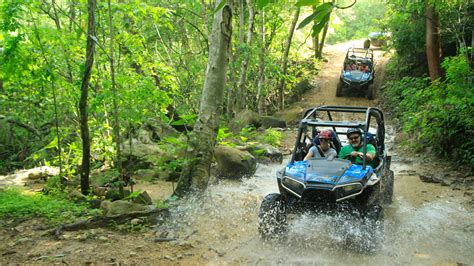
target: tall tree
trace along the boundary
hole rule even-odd
[[[220,118],[223,108],[223,97],[224,93],[226,72],[232,35],[232,10],[229,3],[222,3],[224,6],[215,13],[210,40],[211,40],[205,79],[201,98],[199,115],[195,125],[194,130],[191,134],[188,148],[186,156],[187,162],[181,174],[175,194],[181,196],[190,189],[204,190],[208,184],[210,176],[210,168],[213,157],[217,134],[219,127]],[[216,4],[220,7],[220,3],[225,0],[219,0]]]
[[[284,54],[282,60],[282,72],[283,76],[280,80],[279,87],[278,85],[279,103],[279,109],[282,110],[284,109],[284,95],[285,81],[287,72],[288,58],[289,52],[291,45],[293,36],[299,16],[300,11],[300,7],[297,7],[295,11],[286,42]]]
[[[429,73],[431,80],[433,81],[441,77],[442,77],[440,47],[439,18],[437,13],[435,9],[432,5],[427,4],[425,8],[426,24],[426,51]]]
[[[250,59],[251,51],[251,47],[253,36],[253,32],[255,17],[254,0],[247,0],[247,4],[249,12],[249,23],[247,33],[247,37],[245,46],[246,48],[244,54],[244,60],[243,58],[241,69],[239,81],[238,100],[238,106],[237,111],[239,112],[245,108],[246,102],[246,90],[245,85],[247,74],[248,64]]]
[[[84,75],[81,86],[81,95],[79,104],[80,116],[80,124],[82,143],[82,152],[83,150],[82,163],[80,172],[81,180],[81,190],[84,195],[88,195],[89,191],[90,158],[90,136],[88,122],[87,102],[88,96],[88,92],[90,81],[94,60],[94,53],[95,43],[97,39],[95,31],[95,14],[96,0],[88,0],[88,29],[87,36],[86,57]]]
[[[314,57],[317,58],[318,58],[319,50],[319,34],[312,34],[312,44],[314,52]],[[312,7],[314,13],[316,10],[317,5],[314,5]],[[313,27],[319,22],[315,21]]]
[[[120,174],[122,174],[121,157],[121,144],[120,127],[118,106],[118,102],[117,98],[118,98],[116,86],[115,73],[114,36],[113,26],[111,1],[108,0],[108,5],[109,27],[110,51],[110,58],[109,56],[110,64],[111,78],[112,83],[113,105],[114,133],[115,142],[116,148],[116,159],[115,166]]]
[[[331,12],[326,16],[328,16],[327,18],[328,22],[326,23],[325,23],[321,38],[321,40],[318,46],[318,51],[316,57],[320,59],[322,58],[322,54],[326,37],[328,31],[330,18],[332,12]],[[332,0],[331,4],[334,6],[335,4],[335,0]]]
[[[266,11],[262,10],[261,15],[261,23],[260,27],[261,39],[259,57],[259,72],[258,76],[259,78],[257,88],[257,108],[259,115],[263,115],[265,114],[264,103],[264,92],[265,70],[265,55],[266,51],[265,36],[265,12]]]

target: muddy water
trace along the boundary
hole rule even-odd
[[[194,198],[172,213],[172,223],[165,224],[165,231],[172,236],[183,240],[182,245],[190,245],[201,250],[202,258],[212,264],[304,265],[311,264],[363,264],[367,265],[408,264],[432,265],[437,264],[471,264],[474,259],[474,214],[464,206],[465,199],[460,191],[455,191],[448,187],[420,182],[417,170],[419,166],[416,162],[408,160],[390,149],[392,138],[388,135],[387,140],[392,160],[392,169],[395,173],[394,202],[385,208],[384,231],[370,232],[361,228],[360,223],[347,215],[311,214],[303,214],[292,218],[289,227],[288,239],[278,242],[266,242],[261,239],[257,231],[258,213],[261,201],[266,194],[278,192],[275,172],[284,167],[288,159],[281,165],[259,165],[255,175],[242,181],[223,180],[210,187],[202,198]],[[373,252],[367,252],[367,247],[372,245],[373,238],[367,236],[372,233],[378,234],[378,249]],[[394,130],[388,128],[389,135]]]
[[[385,209],[385,232],[375,232],[383,235],[378,251],[368,252],[361,251],[367,240],[367,231],[361,230],[358,223],[344,215],[312,214],[303,214],[292,219],[288,239],[280,242],[264,242],[259,236],[257,230],[257,216],[260,203],[263,197],[269,193],[277,192],[275,172],[284,165],[260,166],[255,176],[243,181],[224,181],[211,187],[203,198],[190,201],[181,208],[172,214],[175,222],[168,225],[168,232],[180,239],[186,239],[182,244],[207,249],[204,258],[211,264],[290,264],[295,265],[318,264],[429,264],[460,263],[471,264],[474,258],[474,215],[463,207],[461,198],[448,188],[435,185],[422,183],[417,176],[404,174],[412,166],[396,162],[396,157],[393,166],[396,173],[395,183],[394,202]]]

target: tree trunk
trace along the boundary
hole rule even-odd
[[[319,49],[318,50],[316,57],[319,59],[323,58],[322,57],[323,49],[329,25],[329,20],[328,22],[324,27],[323,32],[321,37],[321,41],[318,46]]]
[[[230,118],[234,117],[235,103],[235,92],[236,84],[235,80],[236,76],[235,69],[236,69],[235,65],[236,55],[232,50],[232,44],[230,44],[229,55],[229,61],[230,59],[229,68],[229,81],[227,85],[228,89],[227,90],[227,107],[226,105],[227,116]]]
[[[321,37],[321,41],[318,46],[318,52],[316,56],[318,59],[322,59],[323,48],[325,43],[325,39],[327,35],[327,33],[329,26],[330,20],[330,16],[325,26],[324,27],[323,32]],[[332,0],[333,6],[336,0]]]
[[[232,46],[230,52],[230,70],[229,77],[227,101],[227,113],[230,118],[234,117],[239,108],[239,103],[238,85],[236,79],[236,69],[235,64],[238,59],[240,54],[242,54],[241,44],[243,44],[245,40],[245,31],[244,2],[246,0],[237,0],[238,4],[239,12],[239,42],[236,46],[236,51],[232,53]],[[234,9],[233,5],[230,9]],[[232,1],[232,5],[235,3]]]
[[[318,58],[319,50],[319,34],[317,35],[312,37],[312,41],[314,53],[314,57],[317,58]],[[317,6],[315,5],[312,6],[313,12],[315,11]],[[312,22],[314,23],[315,26],[316,24],[316,22]]]
[[[471,32],[471,50],[470,63],[471,69],[473,69],[474,71],[474,28]]]
[[[242,44],[245,42],[245,17],[244,19],[245,6],[244,4],[245,0],[239,0],[239,43]]]
[[[205,79],[201,99],[199,115],[192,133],[186,155],[186,163],[179,180],[175,195],[182,196],[189,190],[203,190],[206,188],[210,178],[210,168],[213,158],[214,148],[219,127],[220,118],[223,108],[223,99],[225,84],[226,70],[228,62],[228,54],[232,36],[232,14],[231,5],[227,3],[222,9],[215,13],[212,30],[211,39],[211,43]],[[216,7],[219,2],[225,0],[221,0],[216,2]]]
[[[296,25],[297,22],[299,17],[300,9],[301,8],[297,7],[291,24],[288,37],[286,42],[286,46],[284,54],[282,61],[282,72],[284,77],[281,78],[280,83],[278,87],[279,99],[279,109],[282,110],[284,109],[284,95],[285,81],[285,77],[287,73],[287,68],[289,51],[291,46],[292,39]]]
[[[118,103],[117,99],[118,97],[117,93],[115,76],[114,45],[114,35],[112,19],[111,1],[109,0],[108,1],[109,28],[110,50],[110,59],[111,75],[112,83],[113,105],[113,109],[114,131],[113,129],[114,134],[116,149],[116,160],[115,165],[117,169],[119,174],[122,175],[121,156],[121,144],[120,127],[119,116]]]
[[[259,78],[257,88],[257,107],[259,115],[265,115],[264,102],[264,87],[263,89],[265,78],[265,61],[264,59],[266,51],[265,42],[265,15],[264,11],[261,13],[262,19],[260,27],[261,33],[261,41],[260,45],[261,45],[259,56]]]
[[[89,192],[90,157],[90,137],[88,123],[87,103],[88,91],[91,75],[94,60],[95,34],[95,8],[96,4],[95,0],[88,0],[88,33],[86,53],[86,57],[84,75],[81,86],[81,95],[79,104],[81,129],[82,147],[83,154],[82,159],[82,163],[80,171],[81,181],[81,192],[86,196]]]
[[[426,51],[429,73],[432,82],[433,81],[441,77],[442,77],[441,61],[440,54],[440,46],[439,23],[439,18],[433,6],[427,5],[425,9],[426,23]]]
[[[247,2],[249,13],[249,23],[248,27],[246,45],[247,49],[244,52],[244,58],[242,64],[239,81],[238,102],[238,107],[237,111],[239,112],[246,108],[246,90],[245,85],[247,73],[248,65],[250,59],[251,51],[251,46],[253,35],[253,31],[255,15],[254,8],[254,0],[247,0]]]

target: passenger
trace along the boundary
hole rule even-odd
[[[343,147],[342,148],[339,154],[339,158],[348,159],[357,164],[363,164],[363,150],[362,133],[359,128],[349,128],[347,131],[347,137],[350,144]],[[366,160],[368,165],[374,166],[370,164],[374,159],[376,155],[375,147],[371,144],[367,144]]]
[[[359,71],[364,72],[369,72],[369,68],[366,63],[361,63],[360,68],[359,66]]]
[[[312,158],[326,158],[330,160],[334,159],[337,155],[337,154],[336,150],[330,147],[331,142],[332,138],[332,132],[328,130],[324,130],[319,133],[318,138],[320,142],[320,145],[316,145],[311,147],[308,153],[305,157],[304,160],[306,161]]]
[[[352,63],[350,66],[350,70],[352,71],[357,69],[357,67],[355,63]]]

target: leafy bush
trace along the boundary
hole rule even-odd
[[[474,93],[472,89],[472,80],[468,80],[473,74],[465,57],[461,55],[445,59],[442,66],[446,73],[446,79],[442,81],[438,80],[429,85],[428,78],[420,78],[406,77],[396,82],[389,83],[387,92],[388,102],[402,122],[404,130],[415,134],[419,147],[430,146],[438,154],[455,160],[464,164],[474,165],[474,141],[471,136],[474,131],[474,121],[472,117],[474,110]]]
[[[0,219],[11,218],[23,218],[40,217],[45,218],[52,224],[58,224],[72,221],[77,217],[84,213],[86,209],[85,205],[74,203],[67,200],[64,197],[45,195],[38,193],[27,192],[19,188],[8,188],[4,190],[0,190]]]

